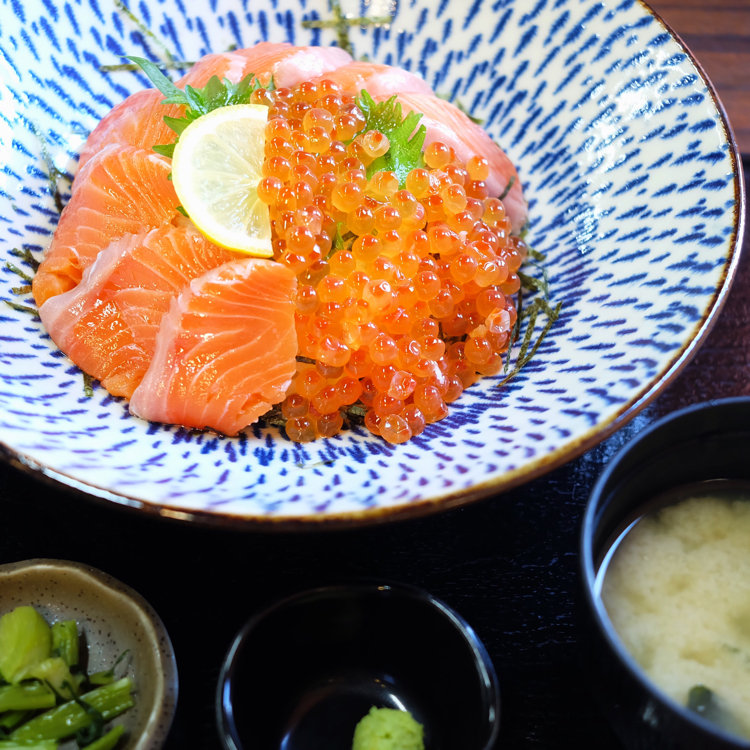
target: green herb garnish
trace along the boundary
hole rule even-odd
[[[382,102],[376,102],[364,89],[359,95],[356,102],[366,119],[366,124],[362,131],[377,130],[389,139],[390,147],[386,154],[375,159],[367,168],[367,178],[380,171],[389,171],[394,173],[402,187],[408,174],[414,169],[424,166],[422,151],[426,133],[425,125],[419,125],[422,114],[412,111],[403,118],[402,107],[395,95]]]
[[[130,56],[126,58],[137,64],[149,78],[156,88],[165,95],[164,104],[174,104],[186,106],[183,116],[178,118],[165,116],[164,121],[179,136],[189,124],[201,116],[221,107],[232,105],[249,103],[253,93],[262,88],[273,89],[273,80],[265,87],[253,74],[249,74],[236,84],[227,79],[221,80],[216,76],[212,76],[204,87],[198,88],[188,85],[183,89],[178,88],[169,78],[164,75],[156,64],[142,57]],[[154,151],[170,158],[174,155],[175,143],[154,146]]]
[[[735,715],[729,710],[720,697],[710,688],[702,684],[696,684],[689,689],[686,702],[687,708],[712,723],[731,733],[742,735],[743,731]]]
[[[716,703],[713,691],[704,685],[694,685],[689,689],[688,696],[687,707],[691,710],[697,713],[708,717],[716,711]]]

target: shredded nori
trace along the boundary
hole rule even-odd
[[[338,46],[350,54],[354,56],[354,49],[349,37],[349,33],[352,27],[357,26],[363,27],[389,25],[392,21],[392,16],[372,17],[361,16],[357,17],[346,16],[342,10],[340,0],[329,0],[329,6],[334,18],[330,20],[305,20],[301,22],[303,28],[315,28],[320,29],[331,28],[336,30]]]

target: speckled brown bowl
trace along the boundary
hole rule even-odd
[[[135,685],[135,705],[117,720],[125,725],[127,736],[121,750],[157,750],[163,746],[173,720],[178,692],[177,668],[171,641],[159,616],[140,594],[107,574],[89,566],[74,562],[50,559],[30,559],[0,566],[0,616],[20,605],[32,605],[50,622],[65,619],[75,619],[85,639],[89,673],[110,668],[125,649],[129,654],[121,665],[124,672],[133,678]],[[60,746],[65,749],[75,747],[73,742]]]

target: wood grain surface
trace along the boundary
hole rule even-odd
[[[727,114],[741,153],[750,156],[750,0],[659,0],[649,0],[648,4],[683,41],[703,68],[715,88]]]

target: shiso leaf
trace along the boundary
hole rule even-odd
[[[389,171],[394,173],[403,188],[407,174],[416,168],[424,165],[422,152],[426,133],[425,125],[418,125],[423,115],[413,111],[403,117],[402,108],[395,95],[382,102],[375,102],[368,92],[363,89],[355,101],[367,120],[362,132],[377,130],[389,139],[390,145],[388,152],[373,161],[367,168],[367,178],[380,171]]]
[[[264,86],[253,73],[249,74],[236,84],[225,78],[221,81],[218,76],[212,76],[203,88],[198,88],[188,85],[182,90],[174,84],[168,77],[164,75],[156,64],[142,57],[128,56],[127,58],[139,66],[155,86],[165,97],[162,103],[182,105],[186,107],[183,117],[164,116],[164,121],[179,137],[187,126],[199,117],[224,106],[249,103],[252,95],[255,91],[264,88],[269,90],[274,88],[273,80]],[[172,158],[176,142],[169,144],[158,144],[153,147],[157,153]]]

